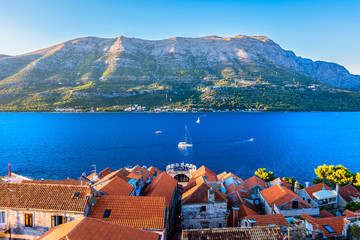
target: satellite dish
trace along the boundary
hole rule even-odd
[[[259,200],[255,200],[255,205],[259,205],[260,201],[259,203]]]
[[[251,194],[252,199],[255,199],[255,194]]]

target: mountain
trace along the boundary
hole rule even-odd
[[[259,89],[291,91],[345,92],[340,87],[353,94],[353,90],[360,90],[360,76],[351,74],[343,67],[334,63],[330,63],[297,57],[292,51],[285,50],[265,36],[247,36],[239,35],[234,37],[209,36],[200,38],[185,38],[179,37],[162,40],[146,40],[121,36],[114,39],[87,37],[71,40],[48,48],[17,56],[0,56],[0,106],[22,109],[41,105],[40,109],[52,109],[57,106],[88,107],[104,107],[130,104],[134,101],[152,102],[152,105],[173,103],[177,100],[182,103],[190,98],[199,101],[229,97],[229,92],[224,93],[225,90],[238,92],[246,90]]]

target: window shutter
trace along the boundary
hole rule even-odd
[[[51,216],[51,227],[53,228],[55,225],[55,216]]]
[[[66,216],[63,216],[63,223],[66,223],[67,219]]]
[[[33,215],[31,214],[29,214],[30,220],[30,224],[29,224],[32,228],[33,224]]]

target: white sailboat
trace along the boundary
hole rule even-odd
[[[185,124],[185,141],[183,142],[179,142],[178,147],[180,149],[184,149],[191,148],[193,146],[191,140],[189,132],[187,127]]]
[[[200,118],[199,116],[196,122],[196,123],[200,124]]]

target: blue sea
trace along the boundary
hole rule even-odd
[[[353,171],[360,171],[360,113],[333,112],[295,113],[283,113],[254,112],[250,113],[79,113],[0,113],[0,175],[7,174],[7,164],[12,163],[12,172],[38,179],[78,178],[83,172],[90,174],[94,164],[99,171],[108,166],[113,169],[136,165],[155,166],[164,170],[167,164],[179,162],[192,163],[199,167],[205,165],[217,173],[229,170],[244,179],[253,175],[258,168],[265,168],[274,172],[276,176],[293,176],[302,182],[312,180],[315,175],[313,169],[322,164],[341,164]],[[177,145],[184,137],[186,124],[193,144],[192,150],[178,150]],[[200,124],[195,123],[200,116]],[[163,134],[155,134],[159,129]]]

